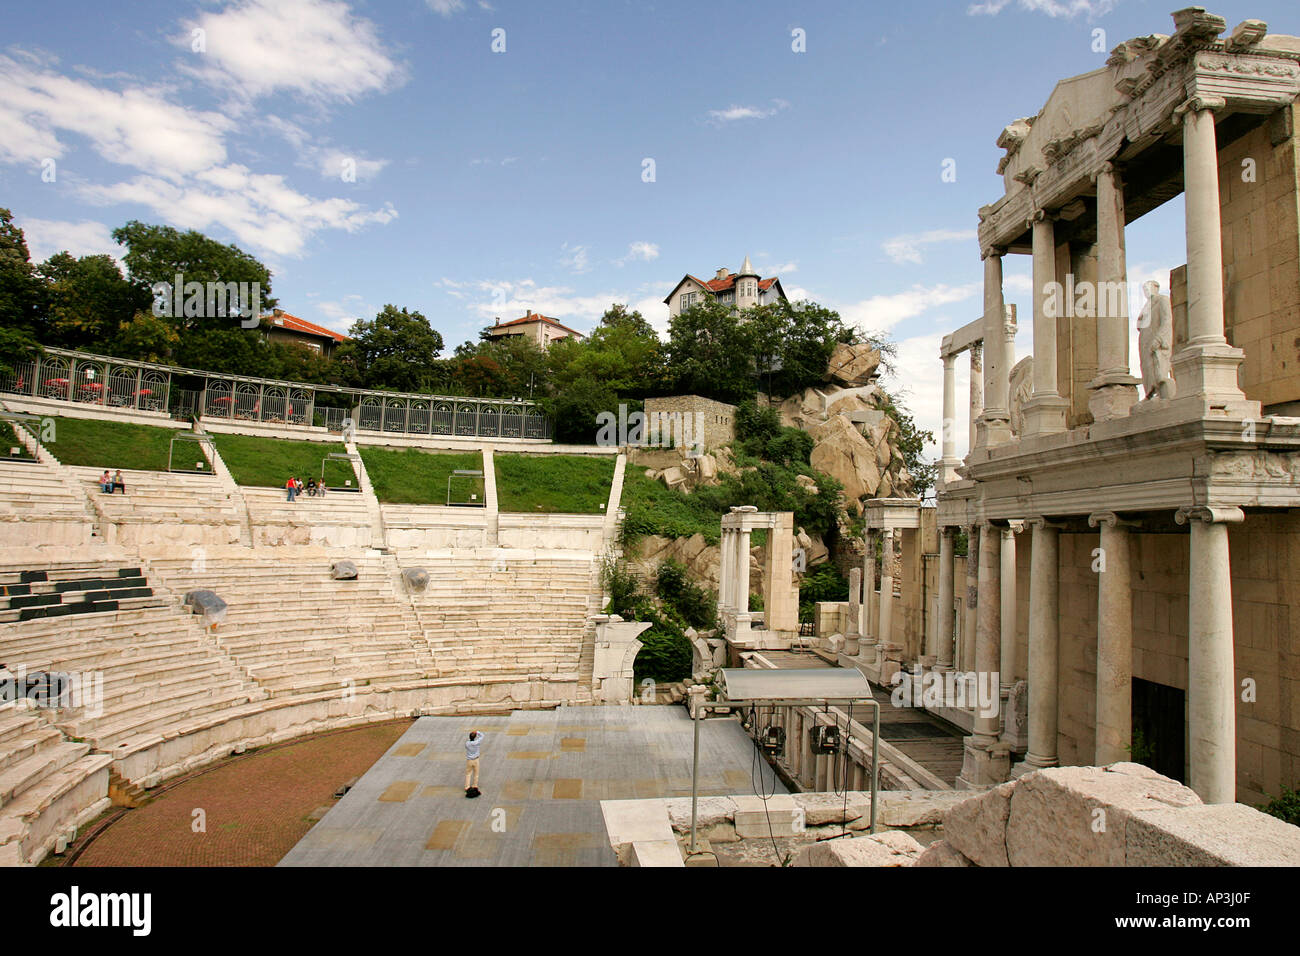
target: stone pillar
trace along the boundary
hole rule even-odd
[[[963,622],[958,659],[958,670],[964,673],[974,669],[974,647],[977,631],[978,581],[978,564],[980,529],[978,525],[972,525],[967,528],[968,544],[966,562],[966,581]]]
[[[1132,613],[1129,524],[1112,512],[1090,514],[1089,525],[1100,528],[1100,552],[1095,561],[1098,572],[1098,627],[1096,661],[1095,765],[1100,766],[1131,759],[1132,722],[1131,717],[1132,685]]]
[[[1177,523],[1190,525],[1190,560],[1188,636],[1188,725],[1190,786],[1206,803],[1233,803],[1236,798],[1236,750],[1235,717],[1236,688],[1230,557],[1227,524],[1245,520],[1240,508],[1181,508],[1176,514]]]
[[[845,634],[844,654],[851,656],[855,656],[859,653],[861,636],[859,629],[861,618],[861,595],[862,569],[858,567],[850,568],[847,630]]]
[[[943,671],[953,670],[954,661],[955,614],[954,609],[954,529],[948,525],[939,529],[939,536],[938,629],[938,645],[936,669]]]
[[[879,597],[879,623],[877,642],[881,644],[892,643],[893,568],[894,550],[894,529],[885,529],[883,533],[883,547],[881,581]]]
[[[943,416],[941,437],[942,453],[939,472],[941,484],[946,486],[957,478],[956,469],[960,462],[956,450],[955,393],[956,389],[955,366],[956,355],[950,354],[941,354],[944,366],[943,379]]]
[[[974,343],[969,350],[970,374],[969,399],[969,434],[968,454],[977,447],[978,431],[978,419],[982,413],[984,404],[983,383],[983,350],[982,343]]]
[[[763,571],[764,622],[766,629],[787,634],[797,633],[799,628],[797,591],[793,578],[793,550],[794,546],[793,513],[783,512],[776,515],[776,520],[769,526]]]
[[[1017,643],[1017,586],[1016,535],[1024,525],[1020,522],[1012,522],[1008,527],[1000,529],[1001,541],[1000,608],[1000,655],[999,670],[1001,689],[1004,699],[1016,679],[1015,666]]]
[[[983,789],[1005,781],[1010,769],[1010,748],[1000,740],[1000,690],[997,673],[999,655],[998,636],[1001,623],[999,578],[1001,569],[1000,550],[1001,537],[998,529],[984,521],[979,532],[978,565],[979,592],[974,666],[976,681],[973,733],[964,740],[963,767],[956,783],[957,789]]]
[[[1090,384],[1089,409],[1095,420],[1100,421],[1125,415],[1137,400],[1137,379],[1131,374],[1129,366],[1129,327],[1125,240],[1125,218],[1123,186],[1119,172],[1112,163],[1105,163],[1097,177],[1098,284],[1096,295],[1098,375]]]
[[[1008,396],[1008,427],[1010,430],[1010,377],[1016,363],[1016,357],[1015,340],[1018,330],[1017,310],[1015,304],[1005,305],[1005,318],[1002,328],[1002,339],[1007,380]]]
[[[1017,769],[1021,773],[1058,765],[1059,597],[1059,528],[1040,516],[1026,521],[1032,529],[1030,584],[1028,748],[1026,759]]]
[[[720,615],[724,618],[732,608],[734,546],[730,529],[722,527],[719,551],[719,607]]]
[[[1058,394],[1056,316],[1061,312],[1060,289],[1056,275],[1054,226],[1051,218],[1040,210],[1030,222],[1032,231],[1034,300],[1033,339],[1034,358],[1033,369],[1033,396],[1024,406],[1026,436],[1064,432],[1068,401]]]
[[[735,599],[737,618],[737,636],[741,638],[741,630],[747,637],[749,629],[750,565],[750,531],[746,529],[739,529],[736,535],[737,542],[736,555],[738,566],[734,577],[736,590]]]
[[[1173,372],[1181,405],[1194,405],[1194,411],[1207,411],[1212,404],[1218,415],[1225,413],[1251,417],[1259,416],[1259,403],[1247,402],[1238,385],[1238,370],[1245,353],[1228,345],[1224,333],[1223,273],[1217,145],[1213,110],[1225,106],[1222,98],[1196,97],[1176,108],[1183,118],[1183,134],[1187,260],[1187,343],[1173,358]]]
[[[1009,385],[1010,369],[1007,365],[1004,343],[1005,308],[1003,290],[1002,253],[994,252],[984,257],[984,285],[983,342],[988,345],[983,358],[983,409],[979,422],[978,437],[981,444],[994,446],[1010,440]]]
[[[978,588],[979,596],[976,613],[975,668],[979,701],[973,732],[978,736],[992,738],[999,734],[1000,682],[998,675],[1000,656],[1001,605],[1000,596],[1001,557],[1001,530],[987,521],[981,524],[978,566]],[[983,707],[990,699],[991,707]]]
[[[864,540],[862,620],[861,630],[862,640],[859,647],[869,647],[878,642],[876,636],[877,618],[873,615],[876,574],[875,543],[874,532],[869,529],[865,531]]]

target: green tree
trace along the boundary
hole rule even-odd
[[[350,369],[350,376],[362,387],[413,392],[422,390],[432,378],[435,371],[435,362],[443,348],[443,339],[422,313],[386,304],[373,320],[358,320],[349,331],[350,339],[339,347],[336,356],[341,366]]]
[[[261,309],[266,312],[279,304],[272,294],[270,270],[258,260],[233,244],[223,244],[195,230],[181,232],[169,226],[149,225],[133,220],[113,232],[114,240],[128,248],[124,258],[131,280],[147,287],[159,282],[173,285],[177,274],[182,274],[184,283],[245,283],[258,285]],[[173,322],[180,326],[193,326],[198,320],[173,315]]]
[[[31,343],[43,339],[45,331],[46,288],[31,261],[23,230],[13,223],[11,211],[0,207],[0,328],[11,331],[10,342],[6,347],[11,357],[16,355],[15,348],[30,347]]]
[[[52,256],[38,268],[39,274],[47,283],[49,308],[47,344],[99,352],[107,351],[115,342],[122,327],[131,322],[137,312],[149,308],[151,297],[147,288],[124,277],[114,259],[107,255],[95,255],[76,258],[65,251]]]
[[[748,326],[730,306],[711,299],[686,310],[671,318],[667,350],[670,387],[676,394],[693,394],[733,403],[754,396],[755,345]]]

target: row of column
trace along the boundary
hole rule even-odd
[[[1187,269],[1187,341],[1174,360],[1180,394],[1198,399],[1244,400],[1235,380],[1241,352],[1228,346],[1224,331],[1222,240],[1215,111],[1223,100],[1197,96],[1178,107],[1183,127]],[[1097,293],[1097,376],[1090,384],[1090,408],[1096,420],[1126,414],[1137,397],[1136,380],[1130,369],[1124,197],[1121,169],[1108,161],[1096,175],[1098,287],[1125,290],[1114,301],[1118,309],[1102,308],[1103,294]],[[1024,407],[1026,436],[1064,432],[1069,401],[1059,393],[1057,352],[1057,317],[1066,313],[1058,300],[1063,284],[1057,273],[1056,213],[1039,208],[1025,224],[1031,235],[1033,298],[1033,357],[1032,396]],[[1002,259],[1006,251],[994,248],[984,255],[984,290],[982,382],[977,384],[981,366],[978,346],[971,347],[971,396],[970,447],[1009,440],[1009,379],[1015,347],[1007,348]],[[951,481],[958,461],[955,444],[955,354],[944,353],[944,422],[941,465],[943,481]]]
[[[860,647],[865,648],[891,643],[894,578],[894,565],[896,529],[889,528],[878,531],[868,529],[865,534],[865,553],[861,575],[862,597],[858,612],[858,618],[849,622],[850,630],[856,628],[861,637]],[[882,539],[882,559],[878,598],[876,594],[876,565],[875,554],[877,533]],[[854,585],[851,577],[851,592]],[[850,601],[851,609],[855,602]]]
[[[746,529],[726,528],[721,528],[720,557],[719,609],[724,625],[729,622],[733,624],[733,637],[741,631],[748,632],[750,619],[749,612],[750,576],[750,531]]]
[[[1188,726],[1190,785],[1207,804],[1235,801],[1235,682],[1231,607],[1232,603],[1227,524],[1243,520],[1241,509],[1193,507],[1176,512],[1177,523],[1190,525]],[[977,601],[967,601],[966,613],[974,624],[974,647],[965,668],[954,645],[954,527],[941,528],[939,566],[940,617],[937,629],[937,669],[973,669],[978,676],[998,673],[1003,691],[1009,686],[1014,665],[1016,629],[1015,527],[983,522],[973,528],[967,566],[975,566]],[[1100,529],[1100,547],[1092,565],[1098,576],[1098,599],[1094,765],[1104,765],[1129,759],[1132,734],[1132,610],[1130,529],[1137,525],[1112,512],[1090,514],[1089,525]],[[1028,751],[1016,774],[1058,765],[1059,699],[1059,531],[1065,526],[1038,515],[1023,521],[1032,531],[1029,594],[1028,663]],[[966,751],[978,754],[962,771],[966,786],[997,784],[1001,779],[978,779],[980,773],[998,775],[996,756],[999,717],[978,715]]]

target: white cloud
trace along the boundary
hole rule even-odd
[[[747,119],[764,119],[775,115],[788,107],[789,103],[782,99],[773,99],[771,108],[763,108],[748,106],[733,105],[725,109],[717,110],[709,110],[707,115],[710,122],[721,124]]]
[[[219,113],[190,110],[168,100],[162,90],[132,87],[120,93],[0,55],[0,148],[0,159],[12,162],[36,162],[48,157],[58,159],[65,154],[64,144],[56,137],[56,130],[85,136],[99,156],[113,163],[144,168],[171,179],[210,167],[226,159],[223,136],[234,123]]]
[[[379,210],[368,211],[355,202],[341,198],[317,199],[290,188],[281,175],[252,173],[246,166],[234,164],[208,169],[183,186],[146,175],[112,185],[83,185],[77,192],[88,201],[102,204],[135,203],[146,205],[177,228],[204,230],[220,225],[236,236],[240,243],[282,255],[299,256],[310,237],[319,230],[339,228],[352,232],[372,223],[384,224],[398,217],[391,203]]]
[[[521,317],[528,312],[537,312],[551,317],[584,331],[594,325],[613,303],[626,303],[639,310],[661,334],[667,327],[667,308],[662,301],[663,296],[641,298],[627,289],[606,291],[591,295],[578,294],[574,288],[566,286],[541,286],[532,278],[516,280],[479,280],[457,281],[445,277],[435,284],[451,295],[465,303],[468,310],[486,325],[499,316],[504,321]]]
[[[776,266],[769,270],[765,270],[774,275],[789,274],[795,273],[798,269],[797,262],[791,260],[790,262]]]
[[[465,8],[464,0],[426,0],[427,6],[433,11],[445,17],[449,17]],[[492,9],[480,3],[480,7],[487,9]]]
[[[186,51],[182,66],[218,89],[237,92],[248,100],[283,90],[309,99],[349,101],[361,95],[388,89],[404,81],[404,69],[386,53],[373,22],[354,16],[346,3],[329,0],[246,0],[219,11],[205,12],[184,24],[184,31],[174,42]],[[205,30],[205,52],[192,52],[192,30]]]
[[[96,220],[83,220],[78,222],[50,220],[24,217],[18,223],[22,228],[33,262],[42,262],[58,252],[66,251],[75,257],[104,254],[110,255],[121,264],[122,248],[112,239],[110,227]]]
[[[580,274],[588,271],[591,267],[588,247],[583,245],[575,245],[571,247],[566,243],[562,245],[562,251],[567,253],[560,261],[573,272]]]
[[[327,300],[313,301],[312,306],[326,317],[317,323],[335,331],[345,334],[358,319],[370,320],[379,312],[379,307],[364,302],[362,296],[355,294],[347,294],[340,300]],[[314,300],[319,299],[319,293],[307,293],[307,299]]]
[[[922,264],[922,247],[936,243],[973,240],[978,236],[975,230],[941,230],[928,231],[923,233],[895,236],[882,243],[882,247],[888,257],[896,264]]]
[[[651,261],[659,257],[660,251],[658,244],[643,241],[636,241],[629,244],[628,253],[623,257],[614,261],[617,265],[621,266],[630,261]]]
[[[1018,0],[1019,6],[1026,11],[1043,13],[1052,18],[1073,18],[1081,14],[1090,19],[1105,15],[1117,6],[1119,0]],[[1009,4],[1010,0],[984,0],[984,2],[972,3],[968,8],[968,15],[975,16],[983,15],[996,16]]]
[[[878,295],[841,307],[839,311],[843,319],[850,324],[855,324],[865,331],[886,332],[901,321],[923,313],[933,308],[958,302],[982,294],[983,284],[979,282],[958,286],[951,286],[944,284],[928,287],[917,285],[907,291],[886,295]],[[966,324],[959,321],[954,327]]]

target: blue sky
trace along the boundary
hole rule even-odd
[[[1131,36],[1173,32],[1169,4],[1138,0],[997,0],[878,3],[387,0],[81,3],[10,4],[0,56],[0,205],[13,209],[37,260],[59,250],[120,253],[108,233],[131,218],[196,229],[255,253],[274,270],[274,293],[288,312],[342,330],[388,303],[423,311],[451,349],[489,323],[535,309],[586,331],[612,301],[629,302],[666,328],[664,297],[683,274],[737,268],[747,253],[764,275],[779,274],[788,294],[828,304],[865,329],[887,332],[900,343],[900,383],[921,424],[939,433],[941,372],[937,341],[980,312],[982,271],[974,235],[978,208],[1002,195],[995,141],[1005,124],[1038,111],[1058,79],[1104,66],[1108,50]],[[1185,259],[1180,198],[1129,227],[1130,278],[1161,277]],[[1295,0],[1251,0],[1210,5],[1232,25],[1250,16],[1267,20],[1273,32],[1300,33]],[[1008,257],[1006,295],[1029,317],[1029,258]],[[941,179],[946,159],[955,162],[955,182]],[[643,181],[646,159],[654,161],[654,182]],[[793,50],[795,30],[803,31],[805,52]],[[1023,320],[1020,353],[1032,351]]]

